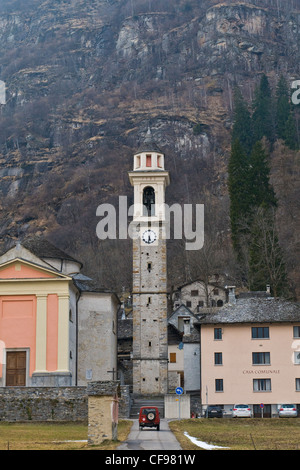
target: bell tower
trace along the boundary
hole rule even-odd
[[[164,168],[164,155],[151,140],[149,130],[143,147],[134,156],[134,166],[133,171],[129,172],[129,179],[134,188],[134,206],[133,221],[137,228],[137,237],[133,239],[133,392],[135,396],[167,394],[168,389],[168,349],[167,326],[167,270],[166,261],[165,214],[164,206],[165,200],[165,188],[170,183],[169,174]]]

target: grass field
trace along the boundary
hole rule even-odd
[[[113,450],[119,445],[121,441],[125,440],[132,426],[132,421],[123,420],[119,422],[118,433],[118,441],[105,441],[99,446],[88,446],[87,439],[88,428],[86,424],[80,424],[68,423],[64,424],[50,423],[0,423],[0,450],[86,450],[90,449],[109,450]]]
[[[230,450],[300,450],[300,418],[283,418],[261,419],[257,418],[253,419],[242,418],[234,419],[202,419],[194,419],[174,421],[169,424],[171,429],[184,450],[201,450],[201,448],[191,442],[189,438],[184,435],[185,432],[203,442],[223,447],[227,447]]]
[[[300,418],[292,419],[241,419],[215,419],[194,419],[173,421],[169,423],[170,428],[174,433],[180,443],[183,450],[202,450],[202,448],[192,443],[190,439],[184,435],[185,431],[190,436],[206,443],[228,448],[230,450],[300,450]],[[122,441],[126,440],[132,425],[132,421],[120,420],[118,431],[118,441],[105,441],[99,446],[88,446],[87,441],[87,425],[70,423],[63,424],[51,423],[0,423],[0,451],[5,450],[115,450]]]

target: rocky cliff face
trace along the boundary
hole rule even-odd
[[[7,85],[7,103],[1,107],[0,151],[1,236],[4,244],[8,237],[21,237],[28,233],[44,233],[73,253],[87,261],[91,273],[98,275],[100,281],[119,287],[130,283],[130,260],[127,246],[112,242],[100,243],[95,236],[97,206],[103,202],[117,203],[118,195],[133,195],[126,176],[132,165],[132,156],[150,126],[155,141],[166,155],[166,165],[171,173],[172,183],[167,194],[168,202],[192,202],[205,203],[208,213],[208,232],[219,235],[220,269],[228,268],[230,244],[226,179],[226,167],[230,145],[233,87],[239,85],[247,99],[252,99],[255,86],[264,71],[274,87],[281,72],[290,80],[300,78],[299,63],[299,35],[300,3],[295,0],[289,6],[279,1],[242,2],[146,0],[47,0],[5,1],[0,9],[0,77]],[[197,268],[180,247],[171,243],[170,279],[180,282],[197,273]],[[106,271],[105,263],[117,266]]]

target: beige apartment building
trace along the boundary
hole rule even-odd
[[[254,416],[261,416],[262,408],[265,417],[270,416],[278,416],[279,405],[286,403],[298,404],[298,412],[300,405],[300,305],[280,299],[270,298],[267,293],[248,294],[240,295],[234,303],[228,304],[216,313],[199,316],[201,327],[201,400],[205,410],[207,405],[223,405],[224,415],[230,415],[234,404],[248,404],[251,408]]]

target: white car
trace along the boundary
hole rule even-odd
[[[292,404],[284,404],[282,405],[281,405],[278,412],[280,418],[281,417],[297,417],[298,413],[297,414],[297,409],[296,405]]]
[[[250,417],[251,419],[252,415],[251,408],[250,409],[249,405],[243,404],[237,404],[233,406],[232,417]]]

